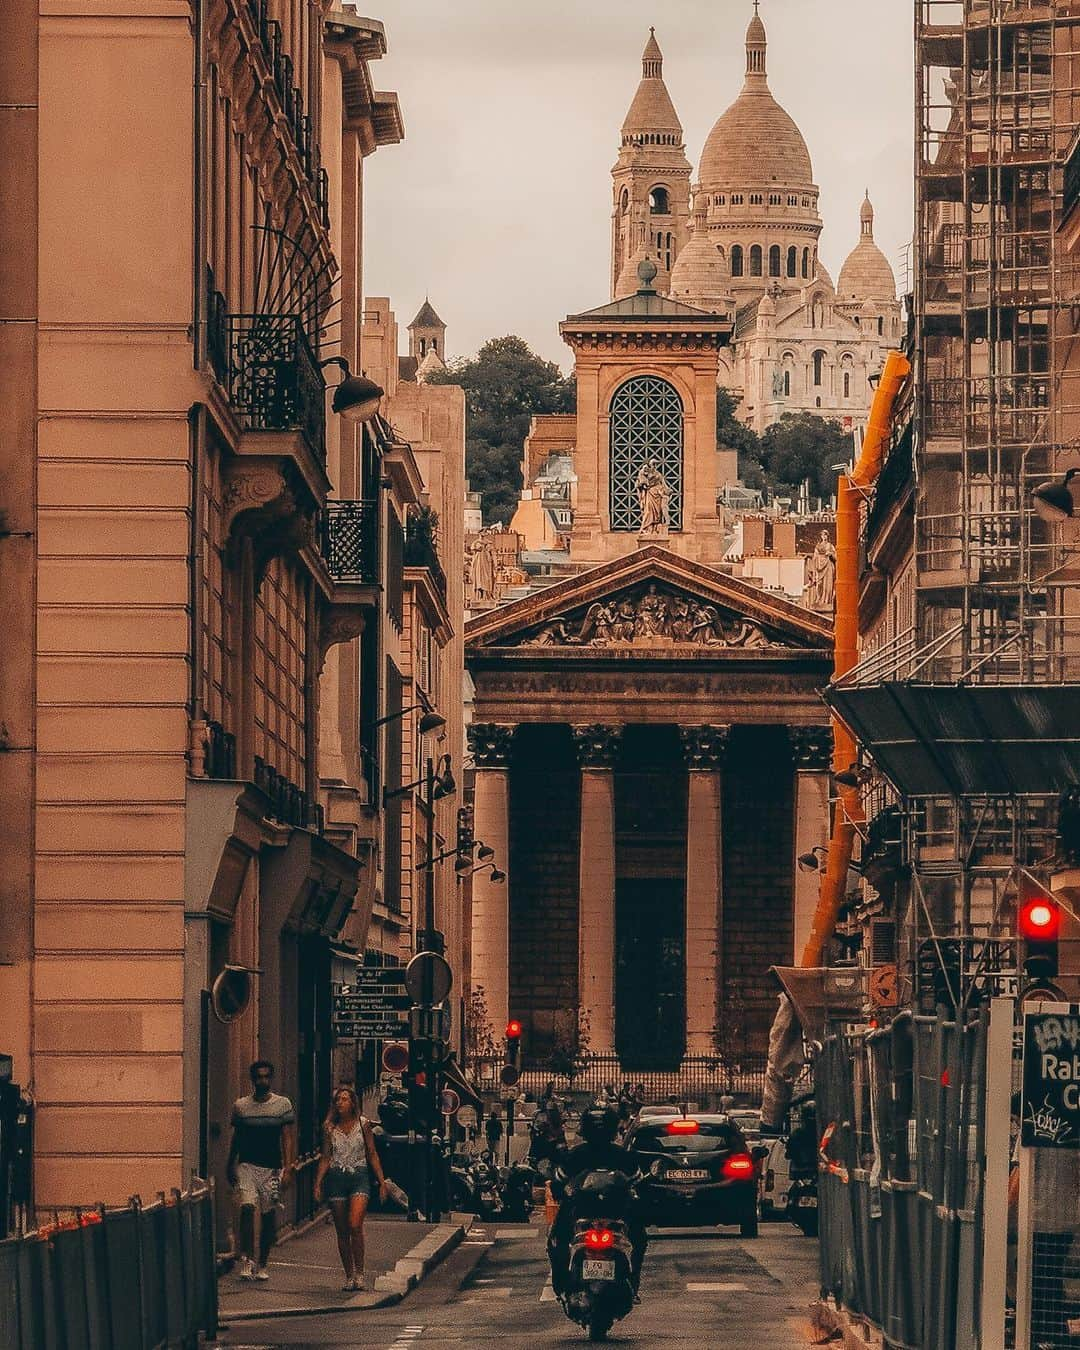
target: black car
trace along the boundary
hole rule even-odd
[[[758,1163],[737,1126],[725,1115],[700,1115],[644,1120],[630,1131],[625,1145],[634,1156],[643,1178],[638,1187],[646,1222],[666,1226],[690,1226],[702,1224],[738,1224],[742,1237],[758,1236]]]

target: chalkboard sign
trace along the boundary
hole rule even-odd
[[[1080,1004],[1057,1012],[1026,1012],[1024,1022],[1023,1085],[1021,1104],[1021,1144],[1028,1147],[1074,1149],[1080,1147]]]

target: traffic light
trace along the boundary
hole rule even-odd
[[[1018,913],[1018,934],[1023,940],[1023,971],[1029,979],[1042,980],[1055,978],[1058,972],[1058,942],[1061,926],[1061,911],[1056,902],[1043,895],[1036,895],[1023,902]]]
[[[520,1067],[520,1058],[522,1027],[520,1021],[511,1019],[507,1024],[505,1033],[506,1043],[506,1065],[516,1068]]]

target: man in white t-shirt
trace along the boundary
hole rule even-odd
[[[235,1102],[232,1115],[233,1136],[226,1171],[228,1181],[238,1192],[240,1211],[238,1243],[240,1250],[239,1274],[241,1279],[269,1280],[267,1266],[269,1254],[276,1238],[276,1207],[281,1185],[291,1181],[296,1158],[295,1115],[291,1100],[270,1090],[275,1068],[268,1060],[256,1060],[249,1068],[253,1091]],[[258,1265],[255,1262],[255,1210],[260,1212]]]

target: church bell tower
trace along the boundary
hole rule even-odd
[[[690,165],[686,156],[682,127],[663,79],[663,57],[652,28],[642,56],[642,78],[621,129],[619,156],[613,169],[612,296],[617,299],[635,294],[638,284],[637,266],[647,257],[657,266],[656,290],[667,293],[671,269],[689,234]]]

